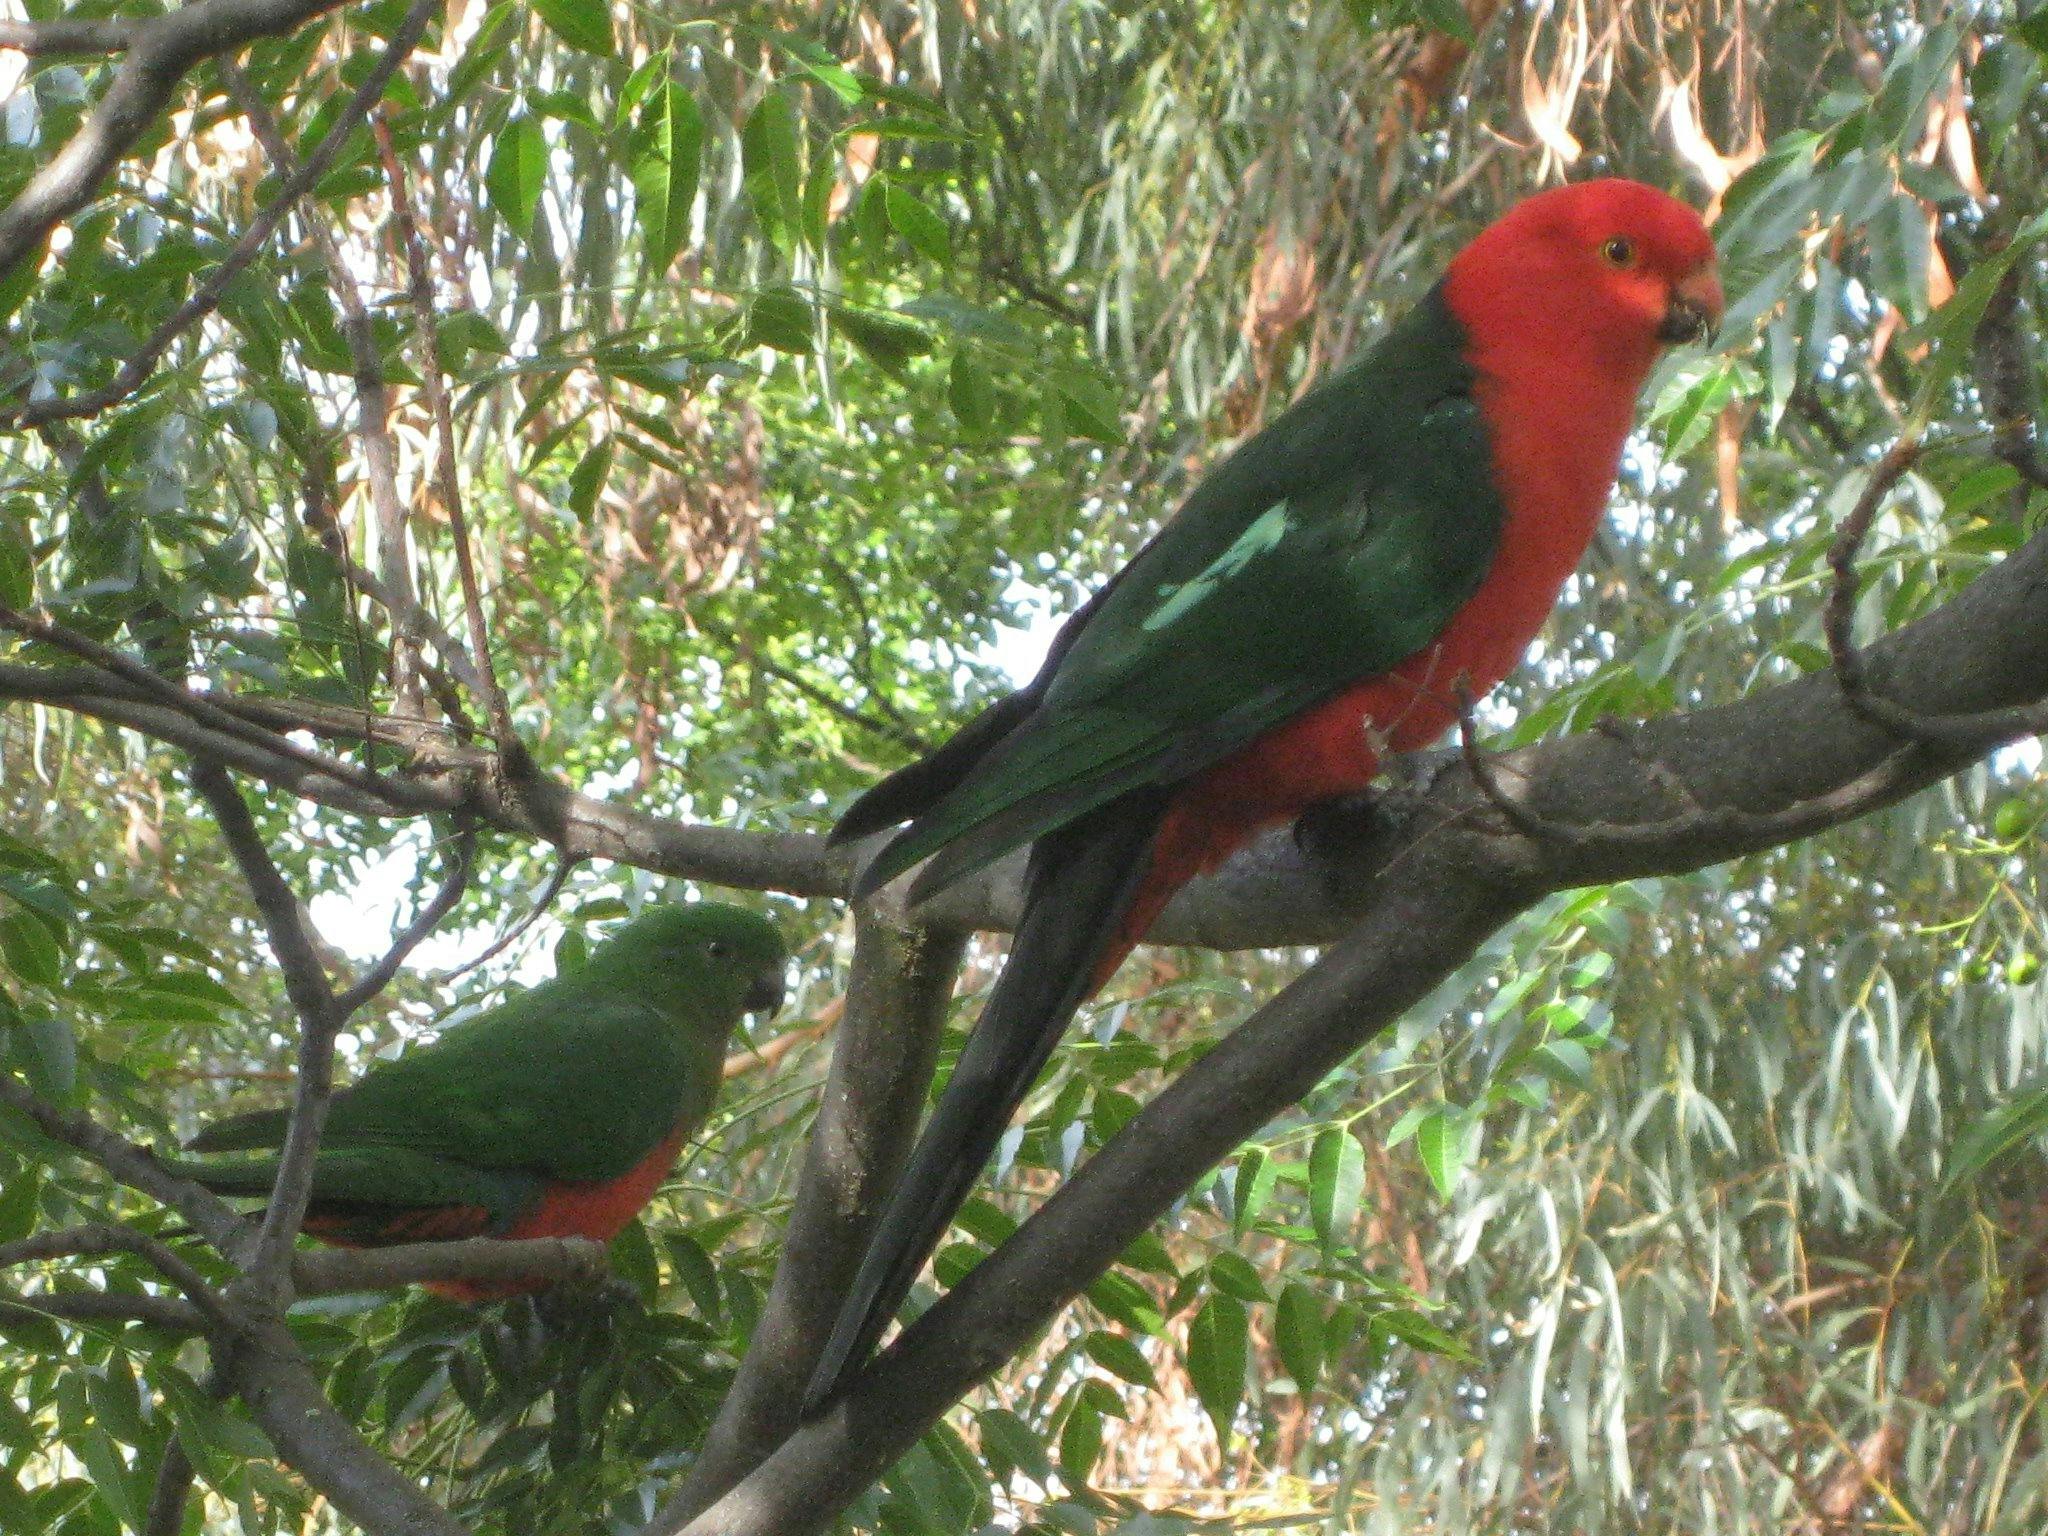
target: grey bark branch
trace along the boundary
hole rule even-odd
[[[1639,830],[1642,836],[1541,837],[1508,823],[1465,759],[1453,759],[1398,816],[1365,811],[1322,828],[1310,852],[1286,832],[1265,837],[1204,890],[1191,887],[1174,918],[1217,941],[1339,939],[1325,956],[1168,1087],[974,1271],[899,1336],[825,1416],[799,1427],[775,1452],[684,1527],[685,1536],[805,1536],[823,1529],[962,1395],[1027,1344],[1211,1167],[1447,977],[1491,934],[1552,890],[1695,869],[1816,832],[1919,790],[1974,763],[2006,737],[1907,742],[1860,711],[1831,671],[1760,692],[1734,704],[1654,720],[1631,732],[1589,732],[1502,757],[1517,799],[1542,826]],[[2048,536],[2041,536],[1938,610],[1861,653],[1871,685],[1913,712],[2007,722],[2048,693]],[[1294,900],[1215,907],[1216,889],[1247,895],[1262,888]],[[659,1517],[651,1532],[666,1536],[676,1528]]]
[[[241,795],[218,763],[196,761],[190,778],[208,805],[264,921],[273,955],[301,1024],[294,1092],[272,1189],[247,1275],[259,1289],[287,1283],[292,1250],[309,1202],[319,1141],[331,1093],[335,1038],[344,1019],[301,905],[273,863]]]
[[[46,21],[0,20],[0,48],[21,52],[33,57],[100,55],[123,52],[131,46],[136,30],[135,23],[54,18]]]
[[[147,1195],[177,1212],[224,1256],[234,1259],[245,1249],[255,1233],[226,1202],[192,1181],[169,1172],[143,1148],[79,1114],[48,1103],[8,1077],[0,1076],[0,1103],[31,1120],[44,1135],[79,1152],[124,1185]]]
[[[277,1449],[281,1458],[369,1536],[469,1536],[465,1527],[389,1463],[376,1454],[349,1423],[334,1411],[282,1322],[267,1320],[243,1345],[223,1354],[222,1377],[241,1397]]]
[[[905,931],[857,910],[855,953],[846,1009],[770,1291],[740,1368],[686,1480],[650,1528],[657,1532],[679,1529],[744,1475],[793,1430],[808,1377],[830,1334],[839,1297],[850,1283],[871,1230],[908,1154],[935,1065],[936,1050],[965,940],[964,932]]]

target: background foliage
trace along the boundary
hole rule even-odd
[[[730,4],[695,13],[579,0],[451,4],[281,232],[136,391],[88,419],[0,439],[0,597],[220,684],[455,719],[363,579],[417,587],[429,631],[462,623],[393,180],[423,230],[496,660],[521,730],[550,770],[637,808],[759,828],[812,827],[1033,660],[1045,623],[1134,548],[1204,465],[1424,288],[1463,238],[1516,197],[1558,177],[1625,172],[1712,202],[1733,302],[1719,350],[1661,374],[1612,525],[1491,724],[1520,738],[1717,700],[1824,665],[1825,544],[1874,454],[1912,421],[1941,441],[1888,502],[1867,555],[1864,624],[1896,625],[2021,541],[2045,503],[1986,448],[2000,415],[1969,341],[2001,275],[2016,273],[2022,338],[2041,316],[2048,12],[1945,5],[1515,3]],[[1887,815],[1705,876],[1590,890],[1551,902],[1217,1174],[1029,1357],[929,1437],[853,1515],[862,1529],[1167,1532],[1203,1518],[1341,1532],[2036,1532],[2048,1524],[2043,1166],[2024,1135],[1957,1141],[2001,1105],[2043,1102],[2038,754],[2022,748]],[[339,1407],[482,1531],[632,1529],[704,1427],[756,1317],[845,978],[848,939],[833,903],[765,899],[802,951],[792,1051],[736,1070],[718,1121],[615,1260],[632,1297],[463,1311],[416,1295],[304,1302],[294,1321]],[[171,753],[78,717],[27,707],[0,719],[0,1059],[42,1093],[160,1142],[222,1105],[276,1099],[290,1039],[242,897]],[[203,1480],[186,1532],[333,1528],[245,1418],[208,1400],[194,1345],[143,1326],[56,1325],[32,1304],[91,1270],[17,1272],[27,1303],[0,1311],[0,1529],[138,1530],[173,1425]],[[105,387],[280,184],[221,68],[206,64],[151,148],[0,293],[5,406]],[[947,1279],[1304,957],[1145,951],[1083,1022],[937,1266]],[[579,951],[607,917],[682,893],[622,867],[577,867],[549,915],[475,976],[438,976],[519,921],[552,873],[547,848],[490,835],[457,918],[342,1045],[358,1062]],[[342,951],[373,956],[425,892],[437,851],[418,832],[274,798],[264,828]],[[384,0],[249,50],[241,69],[305,154],[404,14]],[[172,1226],[0,1110],[0,1240],[112,1214],[167,1235]],[[111,65],[0,54],[3,194],[75,128]],[[362,403],[382,381],[400,518],[380,517]],[[109,1258],[95,1277],[118,1290],[156,1285],[145,1265]],[[992,949],[972,960],[961,1019],[994,970]],[[2039,359],[2023,344],[2020,402],[2040,399]]]

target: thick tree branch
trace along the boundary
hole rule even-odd
[[[1491,933],[1555,889],[1685,871],[1774,846],[1922,788],[1973,763],[2003,739],[1908,741],[1860,712],[1831,671],[1757,693],[1735,704],[1650,721],[1632,732],[1588,732],[1499,758],[1518,787],[1512,797],[1542,823],[1643,829],[1642,837],[1561,839],[1502,826],[1492,796],[1455,760],[1402,816],[1364,814],[1312,855],[1285,833],[1264,837],[1216,880],[1188,890],[1166,921],[1217,942],[1297,942],[1343,935],[1323,958],[1160,1094],[981,1265],[903,1333],[824,1417],[800,1427],[776,1452],[683,1529],[694,1536],[803,1536],[822,1529],[958,1398],[1036,1336],[1196,1179],[1461,965]],[[2037,538],[1940,609],[1862,652],[1871,684],[1909,712],[1999,720],[2048,693],[2048,541]],[[963,923],[984,916],[959,895],[927,905]]]
[[[741,1367],[689,1475],[651,1529],[674,1531],[712,1503],[791,1432],[812,1367],[829,1337],[839,1298],[850,1284],[883,1201],[907,1157],[934,1068],[936,1049],[965,940],[964,932],[903,931],[864,911],[857,911],[855,954],[846,1010],[770,1291]]]
[[[130,46],[112,85],[76,133],[0,213],[0,274],[32,255],[56,225],[86,205],[107,175],[168,106],[179,81],[201,58],[238,49],[259,38],[289,32],[338,5],[341,0],[197,0],[179,9],[135,25]],[[364,79],[328,135],[244,233],[234,249],[176,313],[125,364],[112,385],[86,396],[32,403],[16,419],[30,424],[99,411],[137,388],[176,335],[213,307],[227,284],[255,254],[297,198],[325,172],[362,115],[380,97],[392,73],[417,42],[436,6],[432,0],[417,0],[383,56]]]
[[[285,1462],[364,1531],[379,1536],[468,1536],[466,1528],[375,1452],[327,1400],[284,1325],[267,1321],[246,1343],[223,1356],[222,1379],[242,1398]]]

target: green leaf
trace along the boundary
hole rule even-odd
[[[1435,31],[1446,34],[1468,45],[1477,43],[1477,36],[1460,0],[1415,0],[1416,17],[1423,25]]]
[[[537,118],[523,115],[512,119],[501,129],[493,145],[484,183],[490,202],[522,238],[531,235],[547,169],[548,153],[543,127]]]
[[[1245,1151],[1238,1161],[1234,1189],[1233,1230],[1241,1241],[1267,1205],[1277,1182],[1279,1167],[1264,1147],[1252,1146]]]
[[[1133,1341],[1124,1335],[1098,1330],[1084,1336],[1082,1346],[1085,1353],[1098,1364],[1124,1380],[1148,1389],[1156,1388],[1156,1380],[1148,1362]]]
[[[582,456],[569,476],[568,505],[579,521],[587,523],[592,516],[609,474],[613,460],[614,446],[612,438],[607,436],[594,443]]]
[[[1466,1363],[1476,1360],[1470,1349],[1459,1339],[1440,1328],[1412,1309],[1398,1308],[1376,1313],[1369,1324],[1369,1334],[1383,1345],[1388,1338],[1398,1339],[1420,1350]]]
[[[615,42],[609,0],[533,0],[535,9],[549,28],[571,45],[586,52],[607,57],[615,52]]]
[[[142,1507],[137,1503],[131,1481],[132,1473],[106,1430],[95,1424],[67,1438],[70,1448],[77,1453],[91,1474],[96,1492],[127,1528],[139,1531],[143,1523]]]
[[[1309,1169],[1311,1221],[1325,1250],[1332,1250],[1347,1242],[1356,1220],[1364,1181],[1364,1160],[1361,1145],[1347,1128],[1332,1126],[1319,1131],[1312,1146]]]
[[[969,434],[978,435],[986,432],[994,425],[997,406],[994,384],[988,369],[970,349],[963,347],[955,351],[949,367],[948,382],[948,402],[959,424]]]
[[[0,602],[19,610],[26,610],[34,605],[34,558],[27,536],[10,520],[0,521]]]
[[[1248,1358],[1248,1313],[1244,1304],[1231,1295],[1213,1294],[1191,1322],[1185,1363],[1200,1400],[1215,1426],[1219,1442],[1227,1448],[1230,1442],[1232,1422],[1243,1396]]]
[[[1215,1255],[1206,1268],[1209,1283],[1215,1289],[1248,1303],[1263,1304],[1271,1300],[1262,1278],[1254,1267],[1239,1254],[1227,1251]]]
[[[1323,1299],[1313,1288],[1299,1281],[1289,1281],[1283,1289],[1275,1312],[1275,1341],[1283,1363],[1294,1380],[1298,1391],[1304,1397],[1313,1390],[1320,1375],[1326,1347]]]
[[[949,264],[951,258],[950,237],[945,222],[926,204],[892,179],[884,185],[884,203],[890,225],[919,254],[941,266]]]
[[[815,343],[815,316],[810,302],[793,287],[783,286],[765,290],[754,297],[748,305],[744,344],[763,346],[798,355],[811,353]]]
[[[2019,1092],[2009,1103],[1966,1128],[1956,1139],[1943,1186],[1944,1194],[1952,1194],[2048,1131],[2048,1083]]]
[[[1926,214],[1917,198],[1902,192],[1892,197],[1867,227],[1866,236],[1870,253],[1872,280],[1879,294],[1892,302],[1909,320],[1918,321],[1928,314],[1928,277],[1931,259],[1931,243]]]
[[[1439,1106],[1425,1115],[1416,1127],[1417,1150],[1425,1169],[1442,1198],[1449,1199],[1470,1156],[1469,1128],[1462,1112]]]
[[[793,100],[788,90],[778,88],[767,93],[749,117],[742,131],[742,155],[746,193],[768,238],[782,244],[794,237],[801,213],[801,172],[799,163],[797,118]]]
[[[975,1417],[985,1451],[999,1457],[1011,1467],[1023,1472],[1042,1485],[1048,1484],[1052,1477],[1051,1459],[1046,1446],[1039,1436],[1014,1412],[1001,1408],[984,1409]]]
[[[703,124],[694,96],[673,80],[665,80],[642,105],[629,146],[630,178],[636,194],[635,218],[643,236],[647,276],[656,278],[668,270],[688,238],[700,166]]]
[[[63,977],[62,948],[50,925],[44,918],[29,910],[13,909],[0,916],[0,959],[13,974],[24,982],[53,989],[61,986]]]

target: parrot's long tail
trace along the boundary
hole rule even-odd
[[[1028,868],[1024,910],[1007,964],[883,1213],[809,1386],[805,1415],[823,1405],[871,1352],[990,1157],[1075,1011],[1114,971],[1164,898],[1150,899],[1154,873],[1153,847],[1170,802],[1163,791],[1130,794],[1037,842]]]

